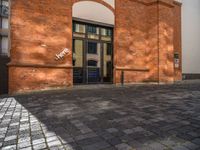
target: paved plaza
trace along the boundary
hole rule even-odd
[[[186,84],[164,85],[137,85],[121,87],[116,87],[112,86],[97,88],[79,88],[59,91],[45,92],[24,95],[10,96],[5,96],[0,98],[0,149],[5,150],[19,149],[28,150],[50,149],[55,150],[63,149],[68,150],[200,150],[200,83],[190,83]]]

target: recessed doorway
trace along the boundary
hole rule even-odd
[[[109,25],[104,25],[97,23],[85,21],[83,21],[77,20],[73,21],[73,80],[74,84],[79,84],[112,83],[113,81],[113,27]]]

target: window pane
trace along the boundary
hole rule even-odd
[[[101,34],[104,36],[112,36],[112,30],[104,28],[101,29]]]
[[[101,31],[101,35],[102,35],[101,39],[105,41],[111,41],[112,40],[111,36],[112,38],[112,30],[104,28],[102,28]]]
[[[97,43],[92,42],[88,42],[88,53],[91,54],[97,54]]]
[[[103,66],[103,72],[104,82],[111,82],[112,76],[112,44],[110,43],[104,43],[103,46],[103,54],[104,52],[103,61],[104,59]]]
[[[81,33],[85,33],[85,25],[74,23],[73,26],[73,32]]]
[[[94,26],[88,26],[88,33],[93,34],[99,34],[99,28]]]
[[[9,6],[8,2],[3,1],[2,5],[0,7],[1,7],[0,10],[1,16],[6,17],[10,16],[9,15],[9,8],[8,4]]]
[[[83,67],[83,41],[81,40],[74,40],[73,45],[73,66],[78,67]]]
[[[99,28],[94,26],[88,26],[88,38],[92,39],[96,39],[97,41],[99,38]]]
[[[107,55],[112,55],[112,47],[111,43],[107,43]]]
[[[4,54],[8,54],[8,38],[6,37],[2,37],[1,42],[1,53]]]
[[[9,25],[9,20],[7,18],[3,18],[2,21],[2,28],[7,29],[8,29]]]

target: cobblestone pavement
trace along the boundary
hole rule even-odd
[[[5,150],[19,149],[30,150],[46,149],[87,150],[170,150],[200,150],[200,83],[196,84],[170,85],[154,85],[118,87],[70,90],[66,91],[57,91],[17,96],[10,98],[0,98],[0,149]]]

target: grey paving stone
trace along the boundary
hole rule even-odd
[[[129,145],[125,143],[120,143],[122,144],[119,144],[115,146],[117,150],[132,150],[133,148]]]
[[[141,132],[145,130],[141,127],[136,127],[132,129],[134,132]]]
[[[155,150],[166,150],[167,148],[167,147],[159,143],[155,142],[153,143],[148,145],[149,147]]]
[[[24,138],[19,138],[18,141],[18,143],[23,143],[32,141],[31,140],[31,138],[29,137],[22,137]]]
[[[49,148],[57,146],[61,146],[61,142],[57,140],[53,141],[47,142],[48,147],[51,147]]]
[[[174,150],[189,150],[189,149],[183,146],[177,146],[172,148]]]
[[[133,132],[133,130],[131,129],[127,129],[122,131],[126,134],[132,134]]]
[[[110,144],[114,146],[122,143],[121,139],[115,137],[113,138],[105,140]]]
[[[114,138],[113,134],[112,136],[111,133],[106,132],[102,132],[98,134],[100,135],[100,136],[105,139],[109,139]]]
[[[95,138],[91,138],[80,140],[81,141],[76,141],[79,145],[83,146],[84,145],[90,145],[94,143],[96,143],[105,142],[99,137],[93,137]]]
[[[105,129],[110,133],[118,132],[118,129],[114,128],[108,128],[110,129]]]
[[[192,144],[193,143],[197,145],[200,145],[200,138],[195,138],[197,139],[192,140]]]
[[[38,144],[33,144],[33,146],[34,150],[42,150],[47,148],[47,147],[46,143],[42,143]]]
[[[86,134],[82,134],[75,137],[75,140],[78,140],[76,141],[86,139],[88,138],[97,137],[97,134],[93,133],[90,133]]]
[[[19,150],[32,150],[32,147],[27,147],[26,148],[22,148]]]
[[[26,148],[31,146],[31,142],[26,141],[22,143],[18,143],[17,146],[18,149]]]
[[[189,141],[187,141],[187,142],[183,144],[183,146],[191,150],[198,150],[196,149],[200,148],[200,146],[197,145]]]
[[[14,135],[6,137],[4,141],[16,140],[17,139],[17,135]]]
[[[143,146],[138,149],[139,150],[153,150],[153,149],[147,146]]]
[[[92,145],[83,146],[82,149],[85,150],[101,150],[109,147],[112,146],[105,142],[97,142],[99,143],[90,144]]]
[[[2,147],[1,150],[16,150],[16,145],[10,145],[8,146]]]
[[[49,149],[62,149],[63,145],[71,147],[70,150],[82,150],[82,147],[92,149],[102,147],[103,150],[108,150],[117,149],[114,145],[126,144],[131,147],[139,150],[146,149],[151,150],[156,149],[163,149],[163,147],[182,149],[196,150],[200,149],[199,138],[200,130],[200,83],[194,84],[187,84],[139,86],[130,86],[119,88],[116,87],[85,90],[86,89],[78,90],[47,92],[24,95],[20,95],[13,98],[0,99],[0,147],[14,145],[21,149],[30,149],[32,142],[34,147],[43,148],[45,142],[52,147]],[[96,143],[103,143],[108,147],[104,147]],[[15,139],[17,135],[18,140]]]
[[[57,136],[54,136],[46,138],[47,142],[55,141],[59,140]]]
[[[45,143],[45,139],[43,138],[41,139],[33,140],[32,143],[33,145],[37,145],[43,143]]]

